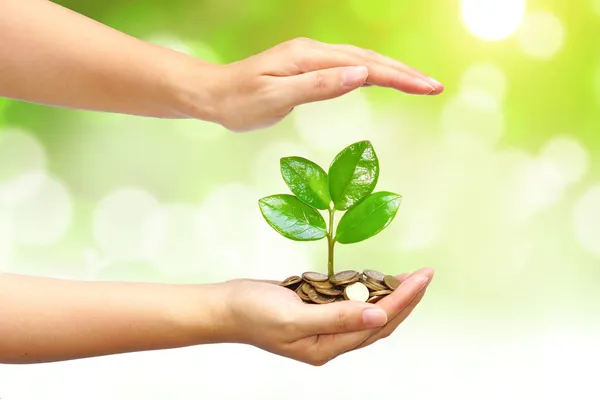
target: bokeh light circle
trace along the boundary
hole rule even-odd
[[[252,170],[252,175],[255,187],[268,192],[276,192],[289,193],[289,190],[282,178],[280,167],[280,158],[290,156],[297,156],[306,158],[318,164],[327,171],[328,165],[319,162],[315,157],[314,153],[309,150],[307,146],[289,141],[280,141],[267,144],[256,156]]]
[[[0,184],[5,181],[16,177],[24,173],[45,170],[46,166],[46,157],[44,149],[37,139],[31,135],[23,131],[14,129],[0,131]]]
[[[556,203],[562,198],[564,191],[568,184],[568,180],[559,163],[551,160],[543,160],[531,160],[520,168],[516,182],[515,192],[518,199],[516,213],[518,218],[522,220],[532,216],[539,211]]]
[[[108,259],[126,261],[148,259],[155,247],[151,245],[152,233],[157,214],[161,211],[159,202],[150,194],[137,188],[120,188],[104,197],[99,203],[93,214],[93,237],[99,248]]]
[[[208,266],[202,264],[202,250],[201,245],[198,241],[196,233],[196,221],[197,209],[189,205],[179,204],[171,204],[162,207],[161,211],[156,217],[157,219],[156,232],[161,233],[161,238],[155,241],[156,250],[154,258],[155,264],[164,275],[169,276],[191,276],[200,272]]]
[[[202,256],[201,263],[206,274],[210,273],[211,278],[218,281],[242,277],[260,277],[270,279],[288,274],[288,276],[306,269],[309,264],[310,243],[301,244],[282,237],[271,228],[262,217],[257,203],[262,194],[250,186],[241,184],[228,184],[215,189],[206,197],[196,217],[196,233]]]
[[[443,109],[441,119],[442,129],[447,141],[455,143],[472,142],[472,141],[488,146],[495,144],[502,135],[504,130],[504,117],[501,108],[496,99],[485,92],[479,91],[469,91],[463,90],[460,95],[450,99]]]
[[[575,205],[574,214],[574,226],[576,237],[583,248],[592,253],[600,255],[600,184],[590,188],[580,199]]]
[[[507,89],[507,80],[505,75],[499,67],[493,64],[483,63],[478,63],[469,67],[462,75],[460,83],[460,88],[465,92],[471,92],[482,91],[492,96],[501,101],[504,97]]]
[[[550,59],[560,49],[564,41],[565,34],[563,26],[560,20],[551,13],[544,11],[536,11],[527,15],[521,28],[518,33],[518,41],[522,51],[533,58],[544,59]]]
[[[587,171],[589,162],[588,155],[583,145],[573,139],[566,137],[560,137],[552,140],[547,143],[542,150],[540,156],[541,159],[553,162],[559,166],[564,178],[567,183],[574,183],[579,181]]]
[[[0,271],[10,265],[10,262],[12,254],[11,226],[8,213],[0,208]]]
[[[63,183],[54,178],[45,175],[34,185],[38,188],[19,200],[10,210],[13,240],[17,243],[31,245],[49,245],[57,241],[64,236],[71,224],[73,209],[71,195]]]
[[[461,11],[463,20],[470,32],[477,37],[484,40],[493,41],[503,40],[515,32],[519,28],[525,14],[525,0],[462,0]]]
[[[590,0],[591,4],[591,7],[594,12],[600,16],[600,0]]]
[[[318,145],[319,149],[338,151],[349,144],[365,139],[365,133],[371,130],[373,123],[372,113],[368,102],[359,89],[339,98],[323,102],[317,102],[306,104],[296,108],[292,114],[293,122],[297,130],[309,146]]]

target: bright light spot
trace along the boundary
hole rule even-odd
[[[325,102],[318,102],[306,104],[296,108],[292,114],[295,127],[309,146],[316,146],[316,149],[331,150],[339,150],[352,143],[365,139],[365,135],[372,129],[373,121],[369,104],[360,91],[360,89],[339,98]]]
[[[525,12],[525,0],[505,0],[501,1],[493,0],[462,0],[462,17],[468,29],[476,36],[484,40],[495,41],[505,39],[516,31],[522,22]]]
[[[600,0],[589,0],[591,1],[591,5],[592,9],[596,14],[600,15]]]
[[[504,121],[503,114],[498,103],[495,99],[484,92],[474,92],[473,95],[478,97],[479,101],[469,101],[469,94],[464,94],[453,98],[447,103],[442,113],[442,127],[444,134],[449,141],[461,142],[474,140],[487,145],[494,145],[503,134],[504,126]]]
[[[600,66],[598,66],[596,70],[596,73],[594,78],[596,99],[597,99],[597,102],[600,106]]]
[[[521,49],[527,54],[532,57],[542,59],[547,59],[552,57],[560,48],[564,41],[564,29],[559,19],[549,12],[543,11],[539,11],[528,14],[521,28],[518,33],[518,38]]]
[[[407,213],[400,218],[402,225],[400,228],[400,246],[405,250],[422,250],[432,246],[439,240],[441,233],[440,218],[430,212],[420,209],[411,208],[411,211]]]
[[[146,39],[149,42],[164,47],[189,55],[193,56],[202,60],[213,63],[221,63],[220,57],[215,52],[215,51],[206,44],[202,42],[193,41],[185,41],[173,35],[166,33],[161,34],[156,34]]]
[[[462,76],[460,84],[460,88],[465,92],[468,98],[469,93],[482,91],[500,101],[504,98],[507,86],[506,76],[500,68],[492,64],[480,63],[482,64],[474,64],[466,70]]]
[[[596,185],[588,190],[576,204],[574,212],[574,225],[576,236],[583,248],[590,252],[600,255],[600,185]]]
[[[320,164],[319,160],[315,159],[315,155],[305,146],[289,141],[284,142],[276,142],[267,145],[257,154],[252,171],[252,174],[256,188],[259,188],[267,193],[291,193],[282,178],[280,167],[280,158],[290,156],[298,156],[303,157]],[[320,165],[327,171],[328,165]]]
[[[0,185],[0,206],[11,208],[17,205],[22,201],[33,196],[39,191],[45,180],[47,178],[45,173],[40,171],[25,173],[7,181],[4,185]]]
[[[113,192],[100,201],[93,215],[93,236],[100,249],[112,260],[130,261],[147,259],[151,250],[148,244],[153,234],[152,225],[161,209],[157,200],[147,192],[133,188],[124,188]]]
[[[520,171],[517,181],[516,193],[519,199],[517,204],[519,209],[515,210],[518,218],[526,218],[531,216],[542,209],[557,203],[561,198],[568,181],[559,164],[545,160],[536,160],[529,163]]]
[[[201,254],[203,271],[210,272],[211,278],[217,280],[229,279],[237,277],[260,277],[270,279],[277,279],[286,274],[290,275],[305,270],[309,264],[310,243],[300,244],[284,238],[277,233],[265,222],[260,214],[257,202],[262,194],[250,187],[238,184],[231,184],[214,190],[206,198],[196,218],[196,231]]]
[[[0,271],[8,267],[10,264],[12,250],[11,241],[11,226],[9,218],[9,215],[0,209]]]
[[[190,276],[204,271],[208,268],[208,264],[202,264],[202,247],[197,238],[196,231],[196,224],[197,210],[191,206],[176,204],[163,207],[162,211],[158,217],[160,221],[159,223],[161,227],[160,231],[164,235],[162,239],[156,242],[157,246],[156,257],[155,261],[158,268],[167,276]]]
[[[540,159],[556,163],[560,168],[565,178],[568,183],[574,183],[578,181],[583,177],[587,170],[589,161],[587,153],[584,147],[578,142],[572,139],[565,137],[561,137],[553,140],[547,143],[541,152]]]
[[[24,173],[44,170],[46,165],[46,159],[45,152],[41,144],[32,136],[20,130],[8,130],[4,132],[0,131],[0,182],[6,181]]]
[[[10,215],[12,226],[13,239],[18,243],[32,245],[49,245],[60,239],[67,231],[70,225],[72,217],[72,199],[66,187],[58,180],[45,176],[36,190],[11,208]]]
[[[146,39],[146,41],[154,44],[174,50],[185,54],[193,56],[193,52],[192,48],[188,46],[185,42],[175,36],[168,34],[156,34]]]

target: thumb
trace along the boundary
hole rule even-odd
[[[359,331],[384,326],[387,322],[387,314],[381,307],[371,304],[352,301],[344,301],[334,303],[303,307],[304,312],[299,319],[304,332],[308,335],[325,334],[330,334]]]
[[[349,66],[318,70],[297,75],[281,78],[281,83],[283,96],[287,98],[287,107],[292,108],[302,104],[336,98],[352,91],[360,87],[365,83],[368,76],[368,69],[364,66]]]

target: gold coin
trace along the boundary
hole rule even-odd
[[[343,271],[338,273],[333,276],[330,280],[334,285],[341,285],[350,283],[358,281],[359,275],[358,271],[348,270],[347,271]]]
[[[374,291],[370,293],[370,296],[386,296],[392,293],[392,291],[387,289],[386,290]]]
[[[335,302],[338,302],[345,301],[345,298],[342,296],[338,296],[335,298]]]
[[[390,275],[386,275],[384,278],[384,284],[391,290],[395,290],[400,286],[401,282],[401,281],[394,276]]]
[[[352,284],[347,286],[344,290],[344,297],[349,300],[353,300],[357,301],[366,302],[370,296],[369,295],[369,289],[363,284],[359,282],[356,282]]]
[[[333,288],[333,285],[328,281],[324,281],[326,282],[309,282],[313,287],[318,288],[328,289]]]
[[[318,304],[325,304],[330,303],[335,301],[335,297],[332,297],[319,294],[315,289],[311,287],[308,293],[307,292],[309,299]]]
[[[280,285],[286,287],[294,286],[296,284],[302,282],[302,278],[298,276],[291,276],[283,281]]]
[[[384,297],[385,296],[372,296],[366,301],[369,303],[376,303]]]
[[[313,288],[312,287],[309,283],[305,282],[300,286],[300,288],[304,294],[308,295],[308,291]]]
[[[315,286],[314,287],[315,291],[322,294],[330,296],[338,296],[342,294],[343,292],[342,290],[331,288],[322,288]]]
[[[328,281],[328,277],[327,275],[315,272],[304,272],[302,276],[302,277],[305,281],[318,282],[323,282]]]
[[[363,273],[366,277],[378,283],[383,283],[385,275],[382,273],[377,271],[371,270],[364,270]]]
[[[302,285],[295,290],[295,291],[298,296],[304,301],[310,301],[310,298],[303,292],[302,287],[304,285]]]
[[[361,282],[370,289],[374,291],[385,290],[388,288],[380,284],[367,279],[362,279]]]

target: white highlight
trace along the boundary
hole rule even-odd
[[[522,22],[525,12],[525,0],[505,0],[501,1],[493,0],[462,0],[462,7],[461,11],[464,22],[471,33],[481,39],[489,41],[497,41],[507,38],[517,30]]]
[[[543,59],[550,59],[560,49],[564,41],[565,32],[561,22],[557,17],[550,13],[545,11],[538,11],[528,14],[521,28],[518,33],[519,44],[523,52],[534,58]]]
[[[465,97],[469,97],[468,93],[479,92],[484,92],[488,95],[492,96],[499,101],[503,100],[507,89],[507,81],[504,72],[496,65],[484,63],[479,63],[471,66],[466,70],[462,76],[460,83],[460,87],[462,91],[467,93]]]
[[[41,144],[34,137],[23,131],[11,129],[0,133],[0,184],[19,175],[30,172],[43,171],[46,166],[46,159],[45,152]]]
[[[502,135],[504,130],[504,117],[497,100],[485,92],[479,91],[469,92],[463,91],[460,96],[456,96],[449,101],[443,110],[441,119],[442,123],[442,128],[447,140],[456,143],[460,143],[474,141],[487,146],[495,144]]]
[[[310,268],[311,243],[297,243],[283,237],[274,231],[261,216],[257,203],[262,194],[248,186],[239,184],[230,184],[216,189],[207,196],[196,218],[197,242],[201,244],[202,266],[209,272],[212,279],[219,281],[232,278],[249,277],[272,279],[284,278]],[[312,243],[317,246],[325,246],[324,242]]]
[[[72,199],[65,185],[59,181],[46,175],[40,175],[30,179],[29,186],[19,201],[10,208],[13,240],[17,243],[31,245],[49,245],[59,240],[67,231],[70,225],[72,217]]]
[[[582,179],[588,169],[589,161],[588,155],[584,147],[576,140],[566,137],[561,137],[552,140],[546,144],[542,150],[540,157],[541,159],[556,163],[560,168],[566,182],[570,184],[575,183]]]
[[[600,185],[596,185],[588,190],[575,205],[574,216],[574,227],[576,236],[579,242],[584,249],[592,253],[600,255]]]
[[[600,0],[590,0],[591,2],[591,7],[594,12],[600,16]]]
[[[191,206],[180,204],[166,205],[157,216],[156,225],[151,230],[161,235],[154,242],[156,246],[155,264],[167,276],[190,276],[201,273],[203,268],[202,257],[202,244],[197,240],[196,229],[196,220],[197,210]]]
[[[153,246],[149,245],[152,238],[152,224],[160,210],[160,206],[158,202],[150,193],[134,188],[122,188],[111,193],[100,201],[93,215],[93,236],[101,251],[112,260],[132,261],[148,259],[153,251]]]
[[[296,108],[292,116],[295,127],[309,146],[314,146],[318,143],[318,149],[337,151],[352,143],[365,139],[365,134],[372,130],[373,120],[368,102],[359,89],[348,94],[339,98],[325,102],[318,102],[306,104]]]

